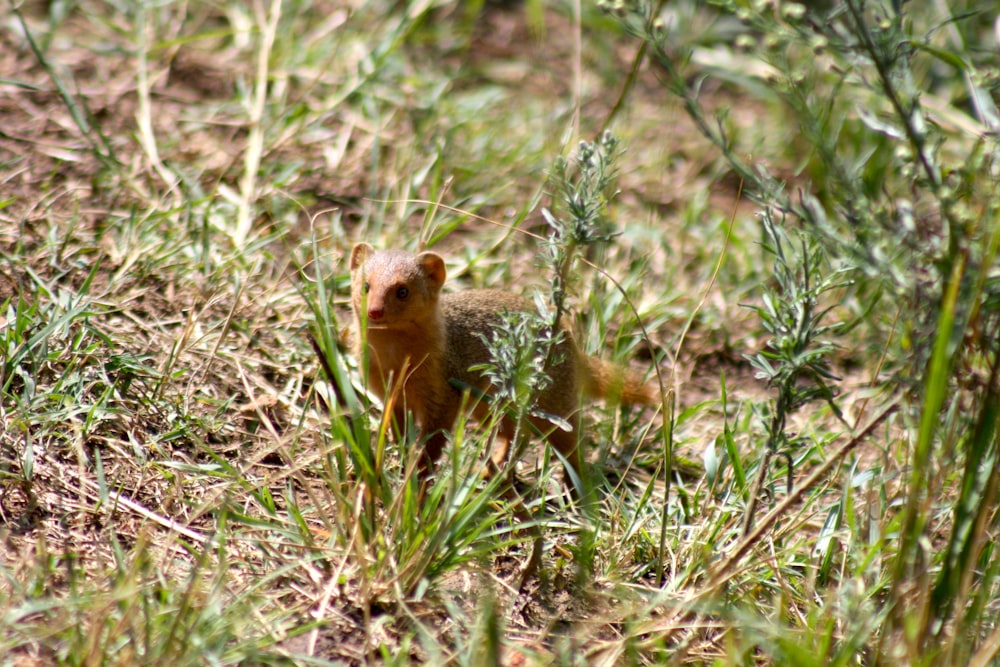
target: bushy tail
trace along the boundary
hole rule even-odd
[[[643,404],[649,405],[658,403],[660,399],[658,390],[654,385],[644,382],[636,373],[596,357],[581,354],[581,380],[584,394],[591,397],[628,405]]]

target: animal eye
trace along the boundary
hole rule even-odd
[[[365,282],[363,286],[363,292],[367,295],[370,291],[370,284],[369,282]]]
[[[404,286],[397,289],[396,295],[399,300],[405,300],[408,296],[408,292],[409,294],[408,288]]]

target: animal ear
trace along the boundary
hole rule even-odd
[[[355,245],[352,250],[350,260],[350,268],[352,271],[358,268],[366,260],[368,256],[375,252],[374,247],[368,243],[364,242],[360,242]]]
[[[427,278],[434,282],[439,289],[446,280],[446,270],[444,260],[437,254],[430,252],[425,252],[417,255],[417,262],[422,267]]]

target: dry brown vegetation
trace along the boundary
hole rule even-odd
[[[842,417],[821,404],[791,417],[788,427],[807,445],[795,452],[795,497],[786,497],[785,468],[778,464],[760,496],[759,534],[741,543],[747,491],[731,492],[740,476],[750,477],[764,448],[761,406],[773,395],[743,356],[761,351],[768,336],[751,308],[774,283],[747,185],[665,87],[666,72],[644,59],[633,85],[625,82],[640,46],[593,6],[444,3],[99,3],[14,3],[0,10],[0,533],[0,660],[4,664],[452,664],[777,664],[808,652],[822,664],[836,645],[876,644],[853,623],[885,621],[878,574],[869,569],[907,498],[903,481],[919,415],[914,410],[890,417],[899,395],[886,385],[898,339],[881,337],[894,311],[872,308],[847,288],[833,293],[834,319],[855,320],[848,339],[831,352]],[[587,350],[646,371],[658,363],[669,390],[668,414],[591,407],[586,438],[602,492],[600,506],[580,509],[562,492],[548,454],[536,447],[520,471],[546,544],[541,569],[517,590],[533,538],[495,487],[475,482],[487,439],[471,430],[442,472],[438,501],[414,505],[411,448],[381,438],[376,407],[346,394],[324,369],[348,370],[360,395],[360,376],[333,343],[348,319],[346,254],[357,239],[383,246],[432,246],[447,257],[452,285],[545,289],[534,233],[545,233],[541,207],[555,207],[547,178],[554,159],[595,138],[608,120],[626,148],[608,215],[621,230],[600,264],[634,304],[648,338],[619,290],[595,271],[580,275],[572,305]],[[794,124],[777,99],[714,76],[699,89],[699,98],[751,158],[794,187],[811,187]],[[939,511],[924,531],[935,549],[947,547],[955,483],[934,499]],[[720,38],[717,52],[697,51],[694,66],[749,77]],[[717,29],[715,12],[677,5],[692,33]],[[976,388],[991,383],[986,362],[969,365]],[[366,477],[356,462],[366,452],[378,452],[377,470]],[[662,463],[668,440],[675,462],[669,495]],[[838,465],[803,485],[825,460]],[[738,475],[726,451],[745,453]],[[927,572],[908,580],[914,589],[929,585]],[[874,435],[859,430],[881,413]],[[851,542],[867,530],[873,544]]]

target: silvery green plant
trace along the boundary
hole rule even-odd
[[[766,287],[762,296],[762,304],[754,307],[764,329],[770,336],[763,350],[746,356],[755,370],[755,376],[766,382],[776,395],[769,403],[755,406],[766,433],[766,449],[758,467],[757,480],[748,502],[744,523],[744,534],[751,528],[755,508],[769,471],[770,461],[777,455],[785,460],[787,472],[787,491],[791,491],[793,475],[793,451],[800,442],[786,430],[788,417],[802,407],[816,400],[825,401],[839,417],[840,412],[834,401],[838,378],[831,370],[829,357],[837,347],[827,336],[835,334],[842,326],[840,322],[824,323],[832,307],[822,303],[829,292],[849,285],[840,271],[828,271],[824,249],[800,233],[796,244],[766,210],[761,216],[765,237],[763,248],[773,259],[773,275],[776,285]]]
[[[620,140],[606,130],[595,143],[580,141],[574,160],[557,157],[550,177],[555,189],[554,197],[558,206],[555,212],[547,208],[541,211],[549,229],[547,239],[543,246],[542,257],[550,273],[551,300],[554,306],[551,323],[555,325],[565,312],[565,301],[577,253],[609,243],[617,234],[614,225],[606,217],[606,206],[616,193],[615,186],[617,175],[615,163],[621,154]]]
[[[563,418],[539,409],[535,399],[550,386],[552,381],[547,368],[562,361],[555,348],[567,336],[563,330],[555,329],[549,324],[550,308],[542,298],[535,298],[537,312],[513,311],[503,313],[499,323],[490,331],[478,334],[486,346],[490,357],[490,363],[472,367],[484,375],[492,385],[492,399],[496,405],[504,407],[515,423],[514,447],[520,447],[522,431],[527,417],[543,418],[558,428],[572,428]],[[515,451],[513,460],[517,460],[519,452]]]
[[[550,273],[550,293],[547,299],[538,294],[535,299],[536,313],[517,312],[506,314],[500,326],[482,338],[490,354],[491,362],[478,367],[490,381],[498,403],[508,405],[518,420],[518,436],[525,416],[542,417],[561,429],[571,427],[564,421],[537,408],[536,397],[552,382],[547,374],[549,368],[559,363],[558,346],[566,335],[560,326],[566,311],[566,299],[575,261],[579,252],[608,242],[616,236],[613,225],[606,217],[606,205],[615,192],[614,187],[616,176],[615,162],[621,154],[619,139],[605,131],[595,143],[580,142],[575,156],[569,160],[561,156],[555,160],[551,178],[554,187],[555,211],[545,208],[541,213],[550,229],[542,249],[542,259]]]

